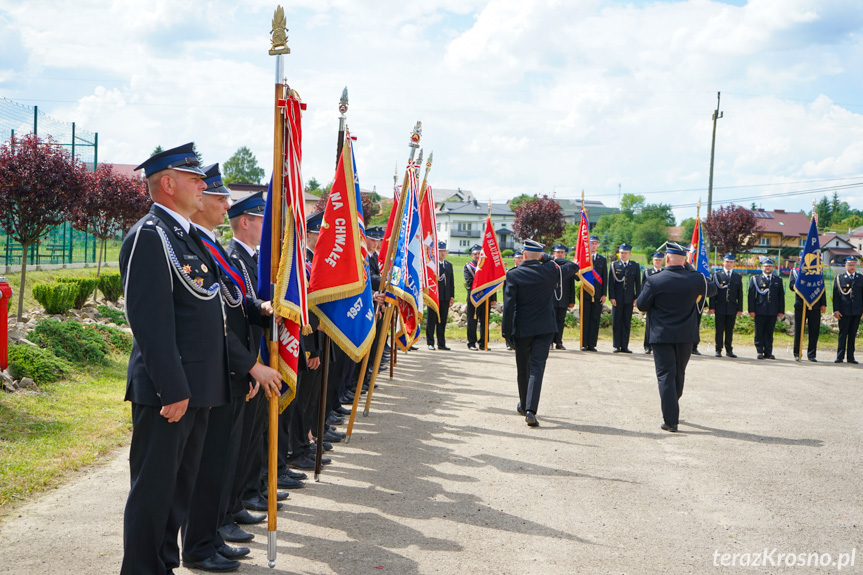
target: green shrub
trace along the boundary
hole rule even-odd
[[[94,277],[91,278],[57,278],[57,283],[66,283],[76,285],[78,291],[75,300],[73,307],[76,309],[81,309],[90,297],[92,297],[99,281]]]
[[[565,327],[577,327],[579,323],[579,318],[576,314],[572,313],[567,313],[565,316]]]
[[[74,306],[78,291],[77,285],[66,283],[61,283],[53,282],[51,283],[41,283],[35,284],[32,288],[32,293],[34,297],[43,307],[48,314],[63,314],[67,312]]]
[[[612,315],[610,314],[602,314],[600,318],[600,328],[607,328],[612,326]]]
[[[711,328],[715,328],[715,316],[708,313],[706,308],[701,319],[701,328],[704,329]]]
[[[132,337],[127,333],[115,327],[98,324],[89,324],[84,326],[85,330],[89,330],[94,331],[100,335],[103,339],[115,352],[127,354],[132,350]]]
[[[117,271],[112,273],[105,273],[100,276],[98,280],[98,288],[109,302],[116,302],[123,294],[123,288],[120,274]]]
[[[71,372],[72,366],[67,362],[57,357],[48,350],[25,344],[13,344],[8,351],[8,369],[11,376],[19,380],[24,377],[30,377],[38,384],[49,383],[62,378]]]
[[[31,341],[49,350],[58,357],[79,365],[106,365],[111,348],[100,333],[95,330],[88,330],[76,321],[59,321],[52,319],[43,319],[38,321],[35,327],[30,333],[28,337]]]
[[[745,313],[736,319],[735,327],[734,332],[737,334],[750,335],[754,334],[754,319],[748,316],[749,315]]]
[[[504,257],[511,257],[513,254],[513,250],[509,249],[505,249],[501,252],[501,256]]]
[[[127,321],[124,312],[109,307],[105,305],[100,305],[96,308],[99,314],[113,323],[117,325],[122,325],[127,324]]]

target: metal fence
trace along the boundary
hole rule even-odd
[[[0,143],[4,143],[14,136],[21,136],[32,133],[44,138],[50,136],[57,144],[68,148],[71,155],[85,164],[89,170],[95,170],[98,165],[98,134],[77,128],[76,123],[61,122],[38,110],[38,106],[25,106],[4,98],[0,97]],[[68,222],[53,229],[36,244],[30,247],[27,254],[27,264],[92,263],[96,261],[98,240],[90,234],[72,229]],[[22,257],[22,246],[9,237],[4,230],[0,229],[0,265],[20,265]]]

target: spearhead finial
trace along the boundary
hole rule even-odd
[[[422,133],[422,125],[421,121],[417,121],[416,125],[411,134],[410,147],[414,148],[418,148]]]
[[[426,167],[427,173],[430,168],[431,168],[433,161],[433,150],[430,154],[426,163]]]
[[[339,112],[343,115],[347,112],[349,103],[348,98],[348,90],[347,85],[343,90],[339,103]]]
[[[284,10],[279,4],[273,15],[271,32],[271,48],[268,53],[271,55],[290,54],[290,49],[287,45],[287,36],[286,19]]]
[[[420,147],[418,162],[417,160],[417,165],[422,165],[423,161],[424,150],[421,148]]]

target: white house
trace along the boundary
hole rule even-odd
[[[488,204],[475,201],[469,202],[445,202],[439,206],[436,215],[438,240],[447,242],[448,251],[452,253],[468,253],[472,246],[480,243],[488,211]],[[497,240],[501,250],[514,249],[521,246],[514,239],[512,230],[514,218],[514,214],[507,204],[491,204],[492,225],[497,233]]]

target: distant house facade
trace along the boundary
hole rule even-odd
[[[825,264],[835,266],[843,266],[846,258],[851,256],[861,258],[861,252],[853,246],[848,239],[848,234],[825,233],[820,236],[819,241],[822,251],[822,257]]]
[[[789,212],[779,209],[771,211],[756,208],[753,212],[759,223],[759,228],[756,233],[758,240],[757,244],[749,252],[754,260],[761,257],[769,257],[778,260],[776,264],[787,268],[799,259],[799,251],[803,248],[809,230],[810,222],[809,218],[804,212]]]
[[[446,202],[451,202],[455,203],[460,202],[473,202],[477,200],[470,191],[459,188],[454,189],[440,188],[432,187],[435,205],[438,206]]]
[[[611,207],[606,207],[601,201],[585,200],[584,207],[587,214],[590,229],[592,230],[603,215],[619,213],[619,208]],[[581,206],[581,201],[575,200],[561,199],[556,201],[560,206],[567,223],[579,224],[580,220]]]
[[[459,254],[468,253],[473,245],[480,244],[488,211],[488,204],[475,201],[465,202],[443,202],[438,208],[436,214],[438,241],[445,241],[449,252]],[[515,239],[512,231],[514,219],[514,214],[507,204],[492,204],[491,211],[492,223],[496,233],[499,246],[501,250],[517,248],[521,246]],[[437,198],[437,190],[433,191]]]

